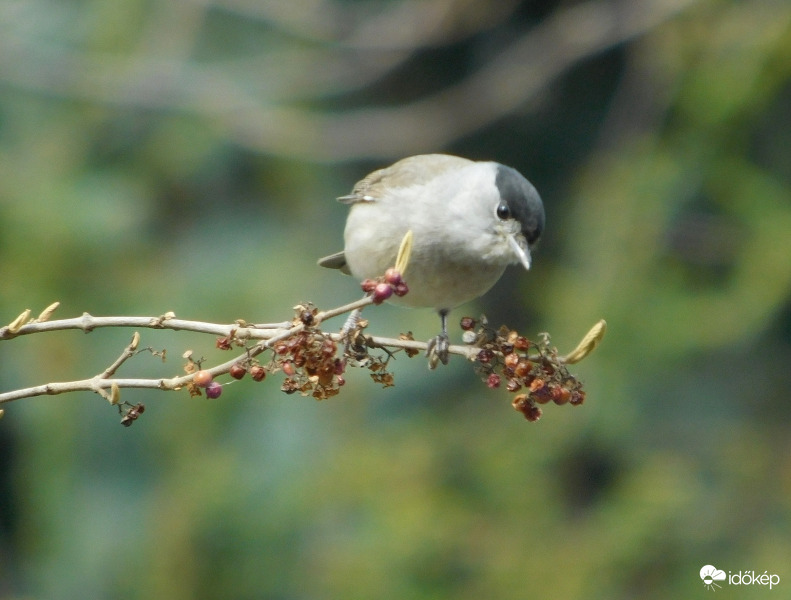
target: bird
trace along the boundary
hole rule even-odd
[[[477,161],[446,154],[423,154],[404,158],[387,167],[372,172],[354,185],[352,192],[336,199],[350,206],[345,228],[343,251],[319,259],[318,264],[323,267],[338,269],[360,280],[380,276],[395,263],[400,244],[407,232],[412,231],[412,248],[404,277],[410,292],[400,297],[394,296],[388,301],[405,306],[434,308],[440,316],[441,332],[427,344],[429,356],[435,355],[445,365],[448,361],[449,337],[446,329],[449,311],[484,294],[500,279],[507,265],[520,264],[528,271],[531,266],[531,252],[544,231],[545,213],[542,199],[533,185],[514,168],[492,161]]]

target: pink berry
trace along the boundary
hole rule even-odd
[[[380,304],[392,296],[393,292],[393,288],[390,284],[386,283],[380,283],[376,285],[373,291],[373,300],[374,304]]]
[[[194,384],[200,387],[206,387],[213,381],[213,377],[209,371],[203,370],[199,370],[194,376],[193,380]]]
[[[361,282],[361,286],[362,290],[366,293],[370,293],[374,291],[374,290],[377,285],[377,281],[373,279],[366,279]]]
[[[395,285],[394,290],[395,295],[401,297],[407,294],[409,290],[408,285],[402,281]]]
[[[488,376],[487,383],[488,387],[493,389],[499,387],[501,382],[501,377],[497,374],[493,373]]]
[[[219,398],[222,393],[222,385],[215,381],[211,381],[205,388],[207,398],[214,399]]]
[[[385,272],[384,277],[385,281],[393,286],[397,286],[399,284],[403,282],[401,273],[394,268],[388,268]]]

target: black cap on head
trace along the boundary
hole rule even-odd
[[[530,247],[536,242],[543,232],[545,221],[545,213],[541,198],[534,186],[516,170],[510,167],[498,164],[495,182],[502,199],[507,205],[511,216],[521,223],[522,232]]]

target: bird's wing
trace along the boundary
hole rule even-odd
[[[360,202],[376,202],[386,191],[405,187],[422,185],[450,169],[468,165],[474,162],[467,159],[455,156],[442,154],[430,154],[409,157],[401,160],[388,167],[373,172],[357,183],[354,187],[351,194],[340,197],[337,200],[348,205]]]
[[[351,274],[347,264],[344,252],[342,251],[324,257],[318,260],[318,265],[327,268],[339,269],[346,274]]]

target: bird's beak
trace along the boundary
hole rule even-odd
[[[506,237],[508,237],[508,241],[519,260],[526,270],[529,270],[531,265],[531,259],[530,252],[526,244],[521,244],[517,239],[516,234],[511,234]]]

